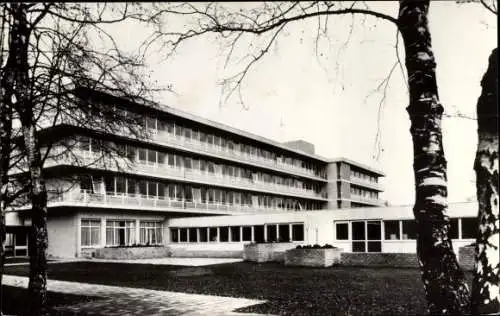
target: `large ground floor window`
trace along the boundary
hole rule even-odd
[[[162,244],[163,241],[162,234],[163,227],[161,222],[153,221],[140,221],[140,244],[145,245],[155,245]]]
[[[281,223],[279,224],[251,225],[247,226],[231,226],[209,227],[174,227],[170,228],[170,239],[172,243],[183,242],[257,242],[257,243],[278,241],[282,242],[297,241],[304,241],[304,223]]]
[[[369,220],[347,221],[339,221],[334,223],[335,231],[335,240],[342,241],[346,241],[351,243],[353,252],[381,252],[382,241],[415,240],[417,237],[417,229],[415,220],[411,219],[405,219],[401,220]],[[450,218],[450,229],[449,234],[452,239],[472,239],[476,238],[477,232],[477,219],[472,217],[466,217],[462,218]]]
[[[106,246],[129,246],[135,244],[135,221],[121,220],[112,220],[110,221],[106,221]]]
[[[81,219],[81,245],[87,247],[98,246],[100,245],[101,225],[101,219]]]

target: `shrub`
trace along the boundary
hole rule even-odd
[[[316,244],[312,245],[299,245],[295,248],[298,249],[335,249],[338,248],[329,244],[324,244],[326,245],[320,246],[319,244]]]

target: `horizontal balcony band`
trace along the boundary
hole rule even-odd
[[[266,207],[243,204],[215,202],[206,202],[191,200],[153,198],[138,194],[117,194],[91,193],[85,190],[74,190],[65,192],[48,191],[48,207],[65,206],[82,207],[101,207],[125,209],[136,209],[168,212],[172,211],[211,214],[235,214],[265,212],[281,212],[294,211],[294,209],[288,208]],[[29,209],[28,205],[15,210]]]
[[[114,171],[121,171],[153,177],[163,176],[169,179],[185,181],[210,185],[215,185],[233,188],[241,190],[268,193],[278,195],[289,196],[324,201],[328,201],[327,197],[310,190],[269,183],[257,180],[253,180],[241,177],[223,176],[208,172],[199,171],[194,169],[174,167],[167,164],[162,165],[136,161],[136,162],[127,163],[123,158],[108,158],[81,152],[73,151],[72,153],[80,159],[82,164],[87,167],[104,169]],[[57,160],[46,160],[45,167],[57,166],[66,163],[70,163],[72,158],[61,157]]]

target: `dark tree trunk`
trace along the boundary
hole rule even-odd
[[[470,303],[469,292],[464,279],[464,275],[458,264],[449,235],[450,223],[447,214],[447,186],[446,163],[442,141],[441,121],[443,108],[439,100],[435,71],[436,65],[432,49],[427,17],[429,1],[400,0],[398,23],[404,42],[410,94],[410,103],[407,109],[411,122],[411,133],[413,141],[416,200],[413,210],[417,225],[417,252],[430,314],[468,314]]]
[[[12,109],[10,101],[10,97],[12,94],[13,80],[14,80],[12,72],[7,66],[6,68],[0,70],[0,315],[2,314],[3,306],[3,287],[2,283],[4,270],[5,256],[4,242],[6,238],[5,216],[6,206],[6,188],[9,183],[8,174],[10,163],[11,146],[12,126]],[[3,58],[0,58],[0,67],[3,67]],[[0,43],[0,48],[4,46]],[[1,18],[5,19],[5,15]],[[3,41],[3,36],[0,37]]]
[[[44,180],[42,176],[42,170],[41,155],[37,141],[32,101],[30,97],[28,50],[28,43],[30,35],[30,31],[26,15],[26,5],[21,3],[11,3],[12,23],[10,41],[9,60],[12,60],[15,82],[13,107],[18,112],[22,128],[24,151],[27,159],[29,170],[29,192],[32,205],[31,215],[32,223],[29,234],[28,251],[30,259],[29,292],[30,300],[30,315],[39,315],[46,314],[46,303],[47,295],[46,290],[47,270],[46,253],[48,236],[46,224],[47,212],[47,194]]]
[[[482,91],[477,104],[478,130],[478,144],[474,168],[476,172],[476,181],[478,205],[478,233],[476,241],[476,260],[472,292],[472,311],[474,315],[500,313],[499,279],[499,236],[500,226],[499,222],[498,175],[498,106],[497,102],[498,76],[498,70],[497,49],[494,49],[489,58],[488,68],[481,82]]]

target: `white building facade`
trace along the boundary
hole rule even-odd
[[[164,106],[133,103],[102,92],[80,87],[74,91],[81,102],[104,102],[112,106],[113,111],[122,111],[139,118],[140,127],[148,131],[148,137],[134,138],[124,128],[112,133],[96,132],[92,125],[78,126],[65,119],[39,132],[43,140],[51,141],[51,159],[46,160],[44,170],[49,196],[48,226],[49,238],[48,255],[55,257],[70,257],[91,256],[97,248],[132,246],[160,246],[231,250],[240,251],[246,242],[291,241],[301,244],[327,243],[340,246],[346,251],[401,252],[414,251],[414,230],[411,223],[412,216],[410,208],[386,208],[378,196],[383,190],[380,180],[384,173],[376,169],[345,158],[329,159],[314,154],[314,145],[301,141],[280,143]],[[8,210],[6,247],[9,254],[27,255],[27,228],[30,224],[30,206],[26,205]],[[451,208],[452,225],[457,227],[457,239],[467,242],[470,222],[475,213],[470,205]]]

